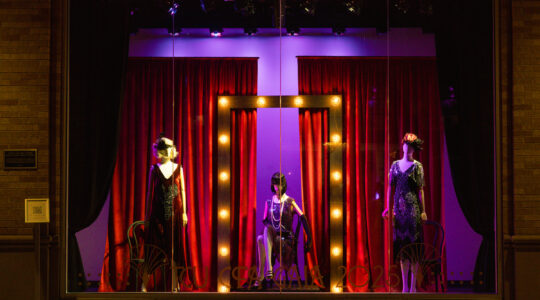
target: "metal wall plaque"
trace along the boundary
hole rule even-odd
[[[49,198],[26,198],[25,201],[25,223],[49,223],[50,218],[49,209]]]
[[[18,170],[37,169],[37,149],[10,149],[8,150],[4,150],[4,170]]]

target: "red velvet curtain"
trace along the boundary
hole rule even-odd
[[[312,229],[313,241],[313,247],[312,251],[306,254],[306,263],[310,270],[315,271],[315,267],[319,268],[321,274],[329,274],[330,263],[329,260],[330,256],[329,247],[330,243],[328,234],[329,230],[329,204],[328,200],[329,170],[328,150],[325,144],[329,141],[328,120],[328,110],[324,109],[299,109],[299,126],[302,187],[302,197],[303,211],[307,218]],[[329,276],[323,276],[323,282],[314,282],[320,286],[324,286],[328,291],[329,283]],[[306,276],[306,281],[308,280],[309,272]]]
[[[178,162],[183,165],[186,184],[188,223],[186,231],[186,249],[190,255],[188,265],[195,268],[191,276],[193,283],[201,287],[196,290],[209,291],[216,287],[216,209],[214,183],[215,147],[217,108],[217,95],[223,94],[238,95],[255,95],[257,85],[257,58],[175,58],[174,81],[174,96],[172,92],[173,74],[171,58],[131,58],[128,63],[125,98],[122,115],[117,163],[112,183],[107,242],[99,291],[122,291],[128,289],[129,255],[126,233],[129,226],[135,221],[144,219],[146,191],[149,167],[157,161],[152,157],[151,146],[161,131],[174,140],[179,152]]]
[[[401,138],[405,132],[415,132],[426,141],[424,148],[417,157],[424,165],[426,180],[425,195],[428,218],[443,224],[442,151],[443,138],[438,93],[437,74],[435,60],[430,58],[391,58],[389,66],[389,100],[387,106],[386,99],[387,63],[386,58],[303,57],[298,60],[299,70],[299,90],[301,94],[341,94],[343,98],[343,115],[345,186],[344,196],[345,228],[344,244],[345,264],[349,270],[347,281],[347,290],[353,292],[388,291],[389,287],[385,282],[388,277],[391,244],[388,240],[389,233],[381,216],[384,205],[388,170],[391,162],[400,158]],[[392,268],[392,272],[399,274],[399,268]],[[327,274],[328,270],[321,270]]]
[[[257,109],[247,109],[243,110],[231,110],[231,166],[232,170],[231,193],[231,264],[232,268],[239,267],[237,277],[239,281],[232,280],[232,287],[240,287],[246,281],[242,278],[249,278],[249,269],[255,265],[256,249],[256,226],[255,222],[256,218],[256,198],[257,174],[256,169],[257,161],[256,157],[257,149]]]

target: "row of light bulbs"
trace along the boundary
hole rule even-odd
[[[304,99],[300,96],[296,96],[298,97],[295,97],[293,102],[295,106],[299,107],[303,106],[304,102]],[[225,107],[229,105],[229,101],[227,97],[220,97],[219,101],[218,102],[220,106]],[[257,106],[262,107],[266,106],[267,102],[265,97],[258,97],[257,100]],[[336,96],[335,96],[330,99],[332,105],[335,106],[339,105],[341,101],[340,97]]]
[[[335,171],[333,172],[332,172],[331,176],[334,181],[337,182],[341,181],[342,177],[342,175],[340,171]],[[223,182],[225,182],[229,180],[229,173],[226,171],[221,171],[219,175],[219,179]]]
[[[218,138],[219,143],[223,145],[225,145],[229,143],[229,136],[226,134],[221,134]],[[336,144],[341,142],[341,136],[338,134],[333,134],[331,137],[331,141]]]

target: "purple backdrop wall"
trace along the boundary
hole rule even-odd
[[[302,208],[301,189],[301,177],[298,110],[297,108],[265,108],[257,110],[257,221],[256,225],[257,233],[261,233],[263,229],[262,221],[264,210],[264,202],[272,196],[270,189],[270,179],[273,173],[279,171],[286,176],[287,184],[287,193],[290,197],[294,198],[298,205]],[[303,278],[304,262],[304,258],[300,251],[298,268]],[[300,243],[299,249],[303,249],[303,239]],[[293,225],[296,226],[296,219]],[[280,113],[281,115],[281,125],[280,122]]]

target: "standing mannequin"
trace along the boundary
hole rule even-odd
[[[257,279],[254,284],[254,287],[259,287],[264,277],[268,280],[272,280],[273,276],[273,269],[274,255],[277,259],[281,259],[280,265],[288,269],[294,262],[293,252],[297,249],[292,249],[294,237],[293,226],[293,214],[297,213],[307,236],[307,240],[303,251],[310,252],[312,244],[312,236],[310,227],[304,214],[293,199],[286,194],[287,184],[284,175],[279,172],[275,172],[271,179],[271,191],[274,193],[272,199],[266,201],[264,210],[263,223],[265,225],[263,233],[257,237],[257,244],[259,260]],[[265,265],[267,272],[263,277]],[[279,253],[281,248],[281,258]]]
[[[402,141],[403,156],[401,160],[395,161],[390,168],[389,177],[390,184],[387,189],[386,208],[382,214],[383,218],[387,219],[390,202],[391,186],[395,187],[393,211],[392,221],[393,225],[393,242],[394,262],[399,258],[402,274],[402,281],[403,285],[402,292],[416,292],[416,282],[418,267],[418,257],[405,257],[400,254],[400,250],[404,247],[411,244],[419,244],[423,243],[423,236],[422,223],[427,220],[427,215],[425,211],[425,204],[423,188],[424,184],[424,176],[422,164],[412,158],[415,151],[420,151],[423,143],[417,136],[411,133],[406,133]],[[410,270],[411,276],[410,288],[408,282],[408,275]]]
[[[145,243],[152,244],[161,248],[169,256],[171,256],[174,242],[174,257],[171,257],[172,270],[176,270],[177,265],[183,266],[186,264],[183,253],[184,248],[180,234],[180,230],[179,226],[186,226],[188,221],[187,215],[186,204],[185,187],[182,167],[172,161],[178,155],[174,146],[173,141],[167,138],[160,136],[153,145],[153,154],[160,162],[154,165],[150,168],[146,201],[146,215],[145,219],[148,223],[148,227],[145,234]],[[142,291],[145,292],[149,274],[145,272],[142,277]],[[172,275],[172,282],[179,286],[176,271]],[[173,227],[173,214],[175,218]]]

